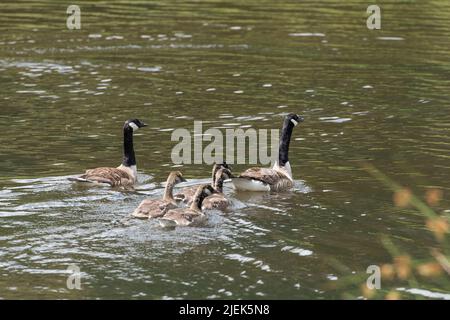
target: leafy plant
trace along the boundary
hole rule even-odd
[[[441,298],[446,296],[438,293],[450,294],[450,270],[449,245],[450,219],[449,214],[438,214],[432,208],[440,203],[444,193],[437,188],[430,189],[425,193],[425,202],[412,193],[411,190],[400,185],[392,180],[370,164],[366,164],[362,167],[371,175],[393,191],[393,202],[396,207],[411,207],[422,216],[427,230],[434,235],[435,245],[429,248],[429,256],[425,259],[419,259],[397,247],[388,236],[381,236],[381,243],[393,259],[388,263],[382,264],[379,269],[381,274],[382,288],[378,289],[368,287],[366,281],[369,276],[366,272],[362,272],[341,278],[334,286],[349,289],[343,298],[356,298],[397,300],[408,297],[418,290],[427,290],[431,292],[431,297]],[[343,273],[349,269],[334,259],[331,264]],[[409,289],[405,290],[405,284]],[[413,296],[417,298],[418,294]]]

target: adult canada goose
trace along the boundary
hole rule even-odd
[[[137,180],[137,171],[135,154],[133,144],[133,132],[147,125],[137,119],[131,119],[124,122],[123,132],[124,136],[123,141],[123,149],[124,155],[122,164],[118,168],[106,167],[101,167],[87,170],[84,174],[76,178],[69,178],[69,180],[78,182],[107,184],[113,187],[117,186],[128,187],[133,187]]]
[[[223,185],[224,181],[232,178],[232,172],[228,169],[223,168],[218,170],[216,174],[214,185],[214,193],[206,198],[205,198],[203,202],[202,209],[205,210],[215,209],[223,211],[229,206],[230,202],[225,196],[223,192]]]
[[[173,189],[176,184],[187,181],[183,177],[181,172],[175,171],[170,173],[167,179],[164,194],[162,199],[146,199],[141,202],[131,215],[133,217],[142,219],[162,217],[169,209],[173,209],[177,207],[177,203],[173,197]]]
[[[215,191],[211,185],[200,185],[197,190],[192,203],[190,207],[186,208],[181,208],[169,210],[159,221],[160,225],[164,227],[185,226],[192,226],[197,225],[201,223],[206,219],[206,215],[202,211],[202,204],[204,199],[212,194]]]
[[[197,185],[193,186],[192,186],[184,188],[179,192],[174,195],[175,200],[180,201],[181,201],[187,204],[191,204],[193,198],[198,189]],[[225,162],[217,164],[214,164],[212,170],[212,179],[211,186],[213,186],[214,188],[216,176],[217,171],[222,168],[231,170],[231,167]]]
[[[286,116],[284,120],[280,138],[279,153],[279,158],[272,168],[250,168],[243,172],[239,177],[232,179],[235,189],[239,190],[254,191],[282,191],[287,190],[293,187],[293,181],[292,172],[288,157],[289,145],[293,128],[300,122],[304,122],[304,117],[291,113]]]

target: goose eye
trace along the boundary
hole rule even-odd
[[[297,126],[298,125],[298,121],[297,121],[293,119],[289,120],[295,125],[293,126]]]

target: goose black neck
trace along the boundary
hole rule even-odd
[[[132,128],[128,127],[124,127],[124,155],[122,164],[125,166],[129,167],[135,165],[136,165],[135,152],[134,153],[133,140],[133,132]]]
[[[294,126],[290,119],[286,118],[284,121],[282,129],[280,138],[279,151],[279,165],[281,166],[285,166],[285,164],[289,161],[288,157],[290,140],[291,140],[292,131]]]

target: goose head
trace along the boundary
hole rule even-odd
[[[293,113],[289,113],[286,117],[286,120],[284,121],[289,122],[293,124],[293,126],[297,126],[299,123],[304,121],[304,118],[301,116]]]
[[[214,189],[210,184],[204,184],[206,185],[201,185],[197,190],[196,195],[198,198],[202,200],[207,197],[213,194],[215,190]]]
[[[224,181],[230,179],[234,177],[230,169],[224,168],[222,168],[218,170],[216,174],[216,182],[218,179],[222,179],[222,181]]]
[[[221,169],[227,169],[231,170],[231,166],[229,165],[224,161],[221,163],[215,163],[213,167],[212,174],[212,176],[213,186],[216,180],[216,178],[217,172]]]
[[[138,119],[130,119],[126,121],[124,125],[124,129],[129,129],[130,127],[133,132],[136,131],[141,128],[146,126],[148,125]]]
[[[175,201],[173,197],[173,189],[175,185],[182,182],[186,182],[186,181],[183,177],[181,172],[179,171],[171,171],[166,181],[166,184],[164,192],[163,200],[170,202],[175,203]]]
[[[180,171],[174,171],[169,174],[168,182],[169,181],[174,184],[174,185],[180,183],[188,181],[185,179]]]
[[[228,165],[225,161],[221,163],[214,163],[213,170],[215,172],[216,172],[220,169],[224,168],[225,169],[230,169],[231,171],[231,167],[232,166]]]
[[[193,200],[191,207],[191,209],[197,211],[201,211],[202,204],[204,199],[209,196],[213,194],[216,190],[209,184],[204,184],[206,185],[201,185],[198,187]]]
[[[227,180],[234,178],[230,169],[224,168],[222,168],[218,170],[215,177],[214,188],[216,192],[221,193],[223,192],[223,183]]]

